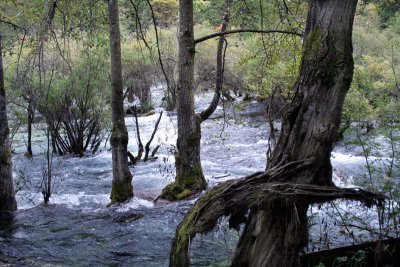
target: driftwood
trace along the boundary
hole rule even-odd
[[[278,168],[273,168],[266,172],[256,173],[252,175],[236,180],[227,181],[211,189],[195,203],[178,227],[172,246],[170,257],[170,264],[181,266],[189,266],[189,252],[190,240],[198,233],[205,233],[211,231],[216,225],[220,217],[225,216],[229,216],[229,225],[234,228],[238,228],[240,224],[246,221],[246,216],[251,209],[261,209],[266,205],[270,205],[280,207],[296,206],[297,203],[321,203],[341,198],[362,201],[366,206],[381,205],[384,200],[383,196],[360,189],[352,189],[340,188],[333,186],[319,186],[307,184],[299,184],[270,181],[286,181],[291,177],[313,165],[315,161],[313,159],[309,159],[290,163]]]

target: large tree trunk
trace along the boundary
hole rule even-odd
[[[0,212],[5,211],[12,211],[17,209],[17,206],[14,194],[13,182],[12,177],[12,172],[11,151],[9,141],[9,131],[7,115],[6,106],[6,98],[4,84],[3,64],[2,57],[2,38],[0,33]]]
[[[117,0],[109,0],[108,7],[109,26],[110,36],[111,66],[112,107],[112,117],[113,127],[110,142],[112,146],[113,179],[112,184],[111,203],[119,202],[123,202],[133,197],[133,189],[131,184],[132,176],[128,167],[128,156],[127,151],[128,135],[124,120],[123,99],[122,72],[120,34],[119,25],[118,2]]]
[[[175,157],[176,163],[176,176],[175,183],[167,186],[163,191],[162,197],[172,200],[180,199],[192,192],[197,192],[205,189],[207,185],[203,173],[200,158],[200,145],[201,131],[200,126],[201,118],[195,114],[194,105],[194,64],[195,48],[193,26],[193,0],[179,0],[179,33],[178,40],[179,44],[178,63],[178,83],[177,90],[178,94],[177,110],[178,128],[177,149]]]
[[[290,107],[284,119],[281,135],[269,164],[269,168],[278,167],[297,160],[313,158],[317,163],[284,181],[270,181],[273,182],[284,182],[332,186],[332,169],[330,161],[331,152],[340,123],[344,98],[351,84],[353,70],[352,44],[351,39],[353,22],[357,1],[353,0],[313,0],[310,6],[304,39],[303,52],[300,73],[294,88],[295,94]],[[231,266],[299,266],[299,252],[307,244],[308,238],[307,218],[306,213],[309,203],[297,201],[291,204],[275,202],[252,212],[240,240]]]

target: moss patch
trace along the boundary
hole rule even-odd
[[[312,66],[315,71],[314,74],[316,78],[320,79],[323,84],[328,88],[332,87],[335,83],[335,78],[338,72],[341,67],[341,63],[346,59],[344,51],[338,51],[334,43],[335,41],[327,37],[324,37],[322,32],[320,29],[316,28],[308,34],[305,42],[304,55],[304,60],[306,64]]]
[[[188,189],[184,189],[181,193],[176,196],[177,200],[181,200],[188,197],[188,196],[192,195],[193,192],[192,191]]]
[[[114,182],[114,180],[112,184],[111,201],[110,205],[117,203],[121,203],[126,201],[134,196],[133,191],[133,189],[131,183],[129,182],[122,181]],[[126,178],[127,181],[130,180],[128,178]]]
[[[10,149],[6,148],[1,154],[0,152],[0,163],[5,165],[8,164],[9,160],[11,157],[11,153]]]
[[[171,201],[176,201],[184,199],[196,192],[195,190],[191,190],[190,188],[183,187],[175,182],[166,186],[163,190],[161,196],[161,198]]]
[[[174,182],[166,186],[162,191],[161,198],[171,201],[175,201],[178,200],[178,194],[179,196],[182,192],[183,194],[184,189],[182,186]]]
[[[112,146],[117,146],[121,144],[123,145],[127,145],[128,143],[128,134],[125,126],[123,125],[118,125],[113,127],[110,139],[110,142]]]

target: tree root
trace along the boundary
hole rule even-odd
[[[299,184],[276,182],[270,181],[287,181],[287,178],[295,175],[308,168],[316,162],[312,159],[292,162],[281,167],[271,169],[266,172],[258,173],[236,180],[227,181],[211,189],[195,203],[178,227],[173,242],[170,255],[170,266],[189,266],[189,252],[190,240],[198,233],[203,233],[210,232],[216,225],[219,218],[223,216],[229,216],[229,227],[237,228],[246,221],[246,216],[250,209],[261,209],[267,205],[271,205],[278,202],[283,203],[287,206],[297,203],[307,203],[307,204],[328,202],[340,198],[362,201],[366,206],[377,205],[381,205],[384,200],[384,196],[358,189],[352,189],[340,188],[333,186],[322,186],[306,184]]]

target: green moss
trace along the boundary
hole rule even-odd
[[[334,42],[327,37],[324,37],[320,29],[316,28],[308,34],[305,42],[304,55],[304,60],[306,65],[313,66],[315,76],[319,79],[329,88],[335,84],[335,78],[337,74],[339,66],[339,62],[343,61],[343,52],[337,51]]]
[[[192,174],[188,175],[185,178],[184,176],[183,184],[184,188],[189,188],[195,190],[199,190],[197,189],[202,188],[201,184],[203,179],[202,167],[201,167],[200,163],[196,164],[192,167]]]
[[[114,182],[114,180],[112,184],[111,201],[110,205],[111,204],[124,202],[129,199],[133,197],[133,190],[132,186],[130,182],[131,178],[127,177],[124,181]]]
[[[174,182],[166,186],[162,191],[161,198],[171,201],[175,201],[179,199],[176,197],[184,191],[184,188],[180,185]]]
[[[161,198],[171,201],[175,201],[184,199],[189,196],[196,192],[200,190],[199,182],[197,177],[193,175],[185,178],[183,186],[175,182],[168,185],[162,190]]]
[[[7,149],[7,148],[1,153],[0,154],[0,162],[3,164],[7,164],[11,157],[11,153],[10,149]]]
[[[177,200],[181,200],[186,198],[191,195],[192,195],[193,192],[192,191],[188,189],[184,189],[182,192],[177,195],[176,196]]]
[[[110,139],[110,142],[112,146],[117,146],[120,144],[127,145],[128,143],[128,134],[125,126],[123,125],[117,125],[113,127]]]
[[[181,256],[187,251],[189,244],[189,239],[196,233],[200,233],[209,231],[208,226],[197,222],[196,219],[198,215],[201,208],[212,198],[223,191],[232,181],[229,181],[222,185],[216,187],[210,190],[196,202],[196,204],[192,207],[179,226],[176,235],[176,243],[175,241],[172,248],[173,252],[174,262],[176,266],[183,266],[182,260]]]

